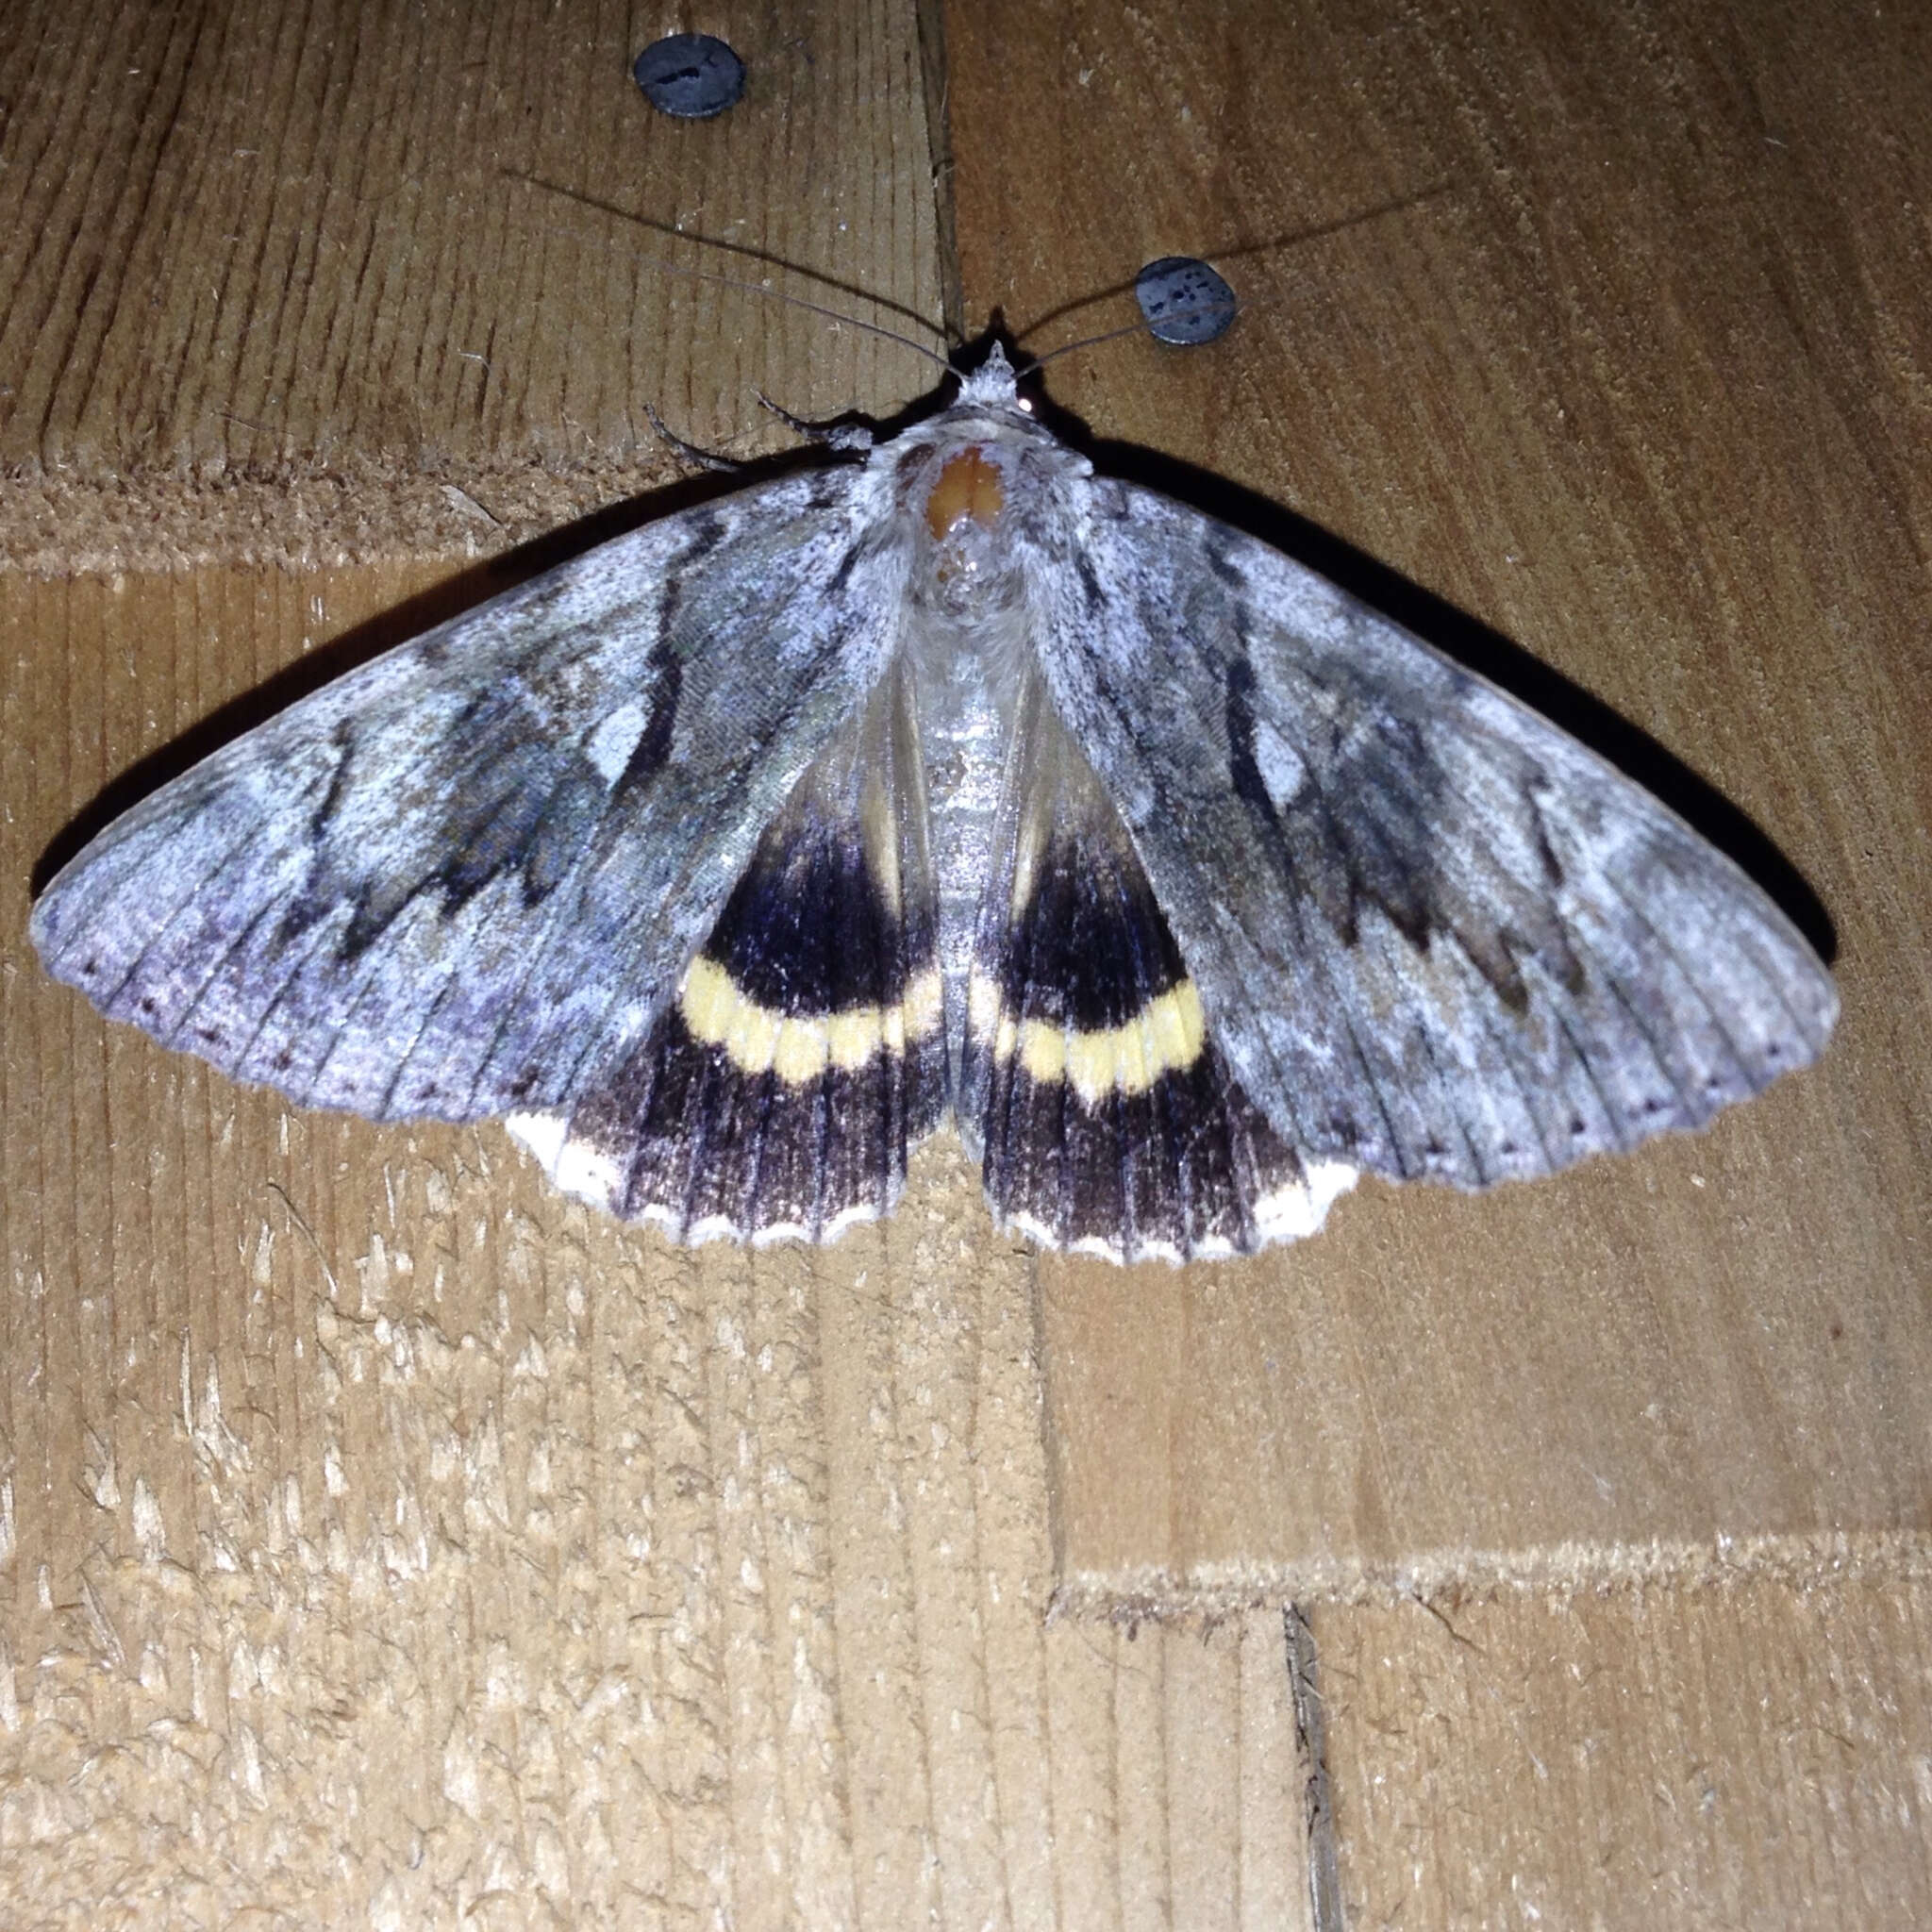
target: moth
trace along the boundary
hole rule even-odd
[[[31,932],[46,969],[115,1018],[295,1101],[384,1119],[504,1120],[564,1191],[680,1239],[828,1239],[894,1205],[911,1147],[950,1116],[980,1162],[993,1219],[1041,1243],[1124,1260],[1222,1258],[1309,1235],[1362,1173],[1481,1189],[1706,1122],[1822,1051],[1838,1012],[1833,982],[1802,936],[1738,868],[1646,792],[1531,710],[1288,557],[1174,500],[1103,475],[1038,422],[997,344],[942,410],[891,439],[641,527],[367,663],[236,741],[125,813],[59,873],[35,907]]]

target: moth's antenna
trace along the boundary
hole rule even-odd
[[[951,360],[912,338],[895,330],[757,281],[668,263],[629,249],[630,258],[658,275],[716,285],[782,303],[838,324],[888,340],[914,352],[951,375]],[[604,212],[653,227],[661,225],[577,192],[535,177],[504,170],[507,177]],[[683,240],[731,249],[733,245],[682,235]]]
[[[633,258],[658,274],[708,283],[765,297],[882,339],[911,350],[949,374],[954,373],[950,359],[908,336],[799,296],[751,280],[665,263],[633,252]]]
[[[1139,294],[1142,281],[1159,270],[1178,267],[1200,271],[1221,286],[1183,309],[1164,307],[1157,313],[1145,313],[1141,321],[1066,343],[1034,358],[1032,366],[1038,368],[1058,357],[1131,335],[1146,333],[1164,341],[1175,341],[1161,331],[1226,315],[1230,324],[1242,313],[1280,306],[1285,298],[1279,295],[1252,300],[1237,296],[1211,268],[1208,258],[1165,258],[1143,268],[1132,284],[1117,287],[1071,307],[1087,308],[1092,299],[1107,299],[1124,292],[1128,285]],[[1212,259],[1223,260],[1269,254],[1291,243],[1301,243],[1335,235],[1371,221],[1407,211],[1452,191],[1454,181],[1442,181],[1326,223],[1217,253]],[[1035,320],[1019,336],[1020,341],[1070,310],[1065,305]],[[1182,338],[1175,345],[1197,345],[1225,331],[1217,330],[1192,339]]]
[[[1154,334],[1158,325],[1169,326],[1203,317],[1227,314],[1229,307],[1228,299],[1217,297],[1180,310],[1166,311],[1157,319],[1143,318],[1140,321],[1060,345],[1033,358],[1031,368],[1038,369],[1063,356],[1129,336]],[[1274,306],[1278,298],[1266,302],[1249,303],[1235,297],[1234,316],[1239,317],[1251,309]]]

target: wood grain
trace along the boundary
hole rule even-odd
[[[828,1253],[686,1255],[570,1208],[495,1131],[403,1130],[291,1111],[100,1021],[38,973],[25,933],[32,886],[111,810],[324,675],[475,602],[558,544],[475,563],[534,526],[670,473],[642,415],[653,401],[689,433],[743,447],[775,435],[751,386],[814,411],[924,388],[916,358],[736,293],[642,275],[597,224],[497,178],[502,157],[581,189],[628,181],[647,210],[814,264],[918,315],[939,285],[925,95],[910,13],[858,7],[726,24],[759,76],[749,111],[723,128],[662,130],[645,119],[625,70],[636,25],[620,16],[469,15],[234,8],[73,25],[44,8],[8,40],[8,571],[0,572],[0,1918],[48,1924],[302,1923],[1256,1927],[1295,1924],[1303,1861],[1294,1729],[1273,1612],[1201,1632],[1046,1624],[1053,1576],[1031,1273],[989,1227],[956,1147],[922,1161],[912,1213]]]
[[[1924,708],[1914,674],[1926,548],[1922,26],[1810,8],[1275,9],[928,9],[850,4],[719,13],[265,8],[16,9],[0,61],[0,1916],[47,1924],[321,1923],[1277,1927],[1308,1923],[1303,1787],[1279,1592],[1309,1581],[1349,1923],[1898,1923],[1924,1916]],[[922,1156],[902,1218],[824,1254],[678,1254],[564,1205],[497,1136],[299,1116],[101,1023],[36,972],[23,931],[35,871],[130,785],[315,672],[468,606],[544,553],[475,560],[673,475],[643,406],[696,439],[750,451],[781,440],[751,389],[808,411],[902,402],[928,380],[909,353],[642,263],[658,253],[758,275],[901,322],[944,306],[936,100],[952,114],[964,308],[1074,334],[1124,312],[1080,306],[1157,252],[1216,252],[1268,306],[1202,357],[1118,343],[1055,365],[1051,385],[1098,429],[1203,467],[1162,474],[1316,554],[1669,776],[1668,758],[1514,654],[1520,644],[1613,707],[1762,825],[1837,921],[1848,1021],[1828,1064],[1701,1142],[1484,1202],[1365,1195],[1283,1265],[1186,1278],[1041,1266],[994,1239],[956,1149]],[[653,123],[624,65],[657,30],[724,30],[754,64],[746,109],[704,129]],[[1654,1580],[1618,1592],[1474,1596],[1502,1574]],[[705,236],[690,257],[594,202]],[[1047,1618],[1086,1587],[1116,1618]],[[1191,1591],[1240,1611],[1171,1624]],[[1728,1563],[1734,1589],[1657,1588]]]
[[[630,56],[671,24],[607,6],[571,15],[525,0],[473,16],[400,6],[213,8],[190,31],[174,15],[135,5],[83,18],[50,7],[25,9],[8,42],[6,95],[29,109],[8,120],[6,157],[13,208],[0,262],[1,463],[116,475],[359,460],[489,467],[507,458],[570,469],[662,455],[643,411],[651,402],[690,437],[719,443],[758,419],[751,392],[761,384],[802,410],[835,409],[908,379],[906,352],[741,291],[658,272],[654,264],[779,283],[908,328],[938,312],[935,224],[916,28],[909,8],[887,3],[716,9],[710,26],[731,38],[755,74],[752,112],[685,124],[651,112],[626,76]]]
[[[1928,1593],[1923,1575],[1790,1587],[1743,1577],[1702,1590],[1576,1593],[1317,1612],[1342,1873],[1351,1927],[1587,1925],[1614,1928],[1921,1924],[1932,1912],[1926,1777]]]
[[[1088,1263],[1041,1264],[1063,1567],[1078,1601],[1145,1591],[1240,1602],[1257,1587],[1328,1594],[1476,1577],[1694,1574],[1747,1544],[1774,1569],[1827,1564],[1925,1532],[1932,1474],[1932,1330],[1924,1305],[1932,1015],[1923,872],[1932,741],[1923,678],[1932,345],[1924,315],[1924,154],[1907,133],[1932,111],[1923,20],[1807,7],[1653,6],[1635,15],[1524,4],[1439,8],[976,8],[955,24],[953,108],[959,251],[968,307],[1000,302],[1039,348],[1132,316],[1121,289],[1137,262],[1169,252],[1214,255],[1254,304],[1229,338],[1191,354],[1128,338],[1054,363],[1050,387],[1087,419],[1105,457],[1298,553],[1544,709],[1645,781],[1756,874],[1836,958],[1846,1015],[1824,1062],[1690,1141],[1477,1201],[1372,1185],[1340,1206],[1321,1241],[1238,1269],[1117,1275]]]

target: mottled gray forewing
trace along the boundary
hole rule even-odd
[[[1671,1127],[1691,1127],[1818,1054],[1836,1018],[1837,995],[1815,954],[1757,887],[1656,800],[1544,720],[1281,554],[1148,491],[1097,482],[1067,551],[1040,562],[1041,664],[1062,714],[1123,813],[1201,996],[1209,1029],[1249,1095],[1291,1145],[1396,1176],[1426,1175],[1470,1186],[1544,1172]]]
[[[621,538],[355,671],[217,753],[119,820],[60,873],[35,908],[32,935],[49,972],[85,991],[104,1012],[296,1099],[386,1117],[473,1118],[569,1101],[643,1037],[789,790],[873,683],[896,645],[906,566],[864,470],[840,467],[744,491]]]

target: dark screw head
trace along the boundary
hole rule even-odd
[[[1150,261],[1136,276],[1135,294],[1152,334],[1160,341],[1179,345],[1195,345],[1215,340],[1230,327],[1239,308],[1230,285],[1212,267],[1198,258],[1172,257]]]
[[[656,41],[638,56],[632,68],[637,84],[653,106],[675,118],[713,118],[735,105],[743,93],[746,75],[744,64],[728,44],[713,36],[679,33]]]

